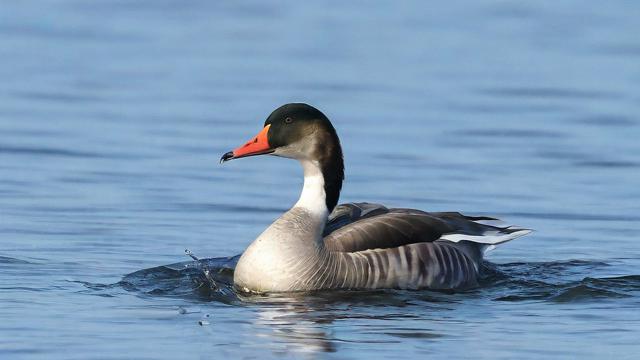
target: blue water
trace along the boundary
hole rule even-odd
[[[543,1],[532,4],[498,1],[431,3],[420,2],[232,2],[196,0],[48,1],[25,0],[0,3],[0,359],[257,358],[261,357],[360,359],[397,357],[466,358],[636,358],[640,347],[640,50],[640,2]],[[428,210],[499,216],[506,221],[537,230],[490,253],[482,288],[457,294],[393,291],[316,293],[296,296],[238,297],[224,285],[232,255],[239,254],[266,226],[296,201],[302,181],[297,163],[263,156],[218,165],[218,158],[256,133],[271,110],[290,101],[307,101],[330,116],[342,139],[347,169],[342,201],[367,201]],[[199,265],[156,267],[186,261],[185,247],[204,258],[218,258]],[[203,269],[211,269],[219,288],[202,278]]]

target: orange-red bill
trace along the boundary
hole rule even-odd
[[[262,129],[257,135],[243,145],[227,153],[222,156],[221,161],[222,162],[233,159],[255,155],[265,154],[272,152],[271,148],[268,141],[268,132],[270,127],[270,123]]]

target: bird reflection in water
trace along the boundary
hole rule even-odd
[[[348,344],[387,343],[399,343],[408,338],[430,339],[443,337],[441,333],[425,327],[438,324],[424,316],[436,308],[440,311],[451,309],[449,301],[444,302],[439,298],[439,294],[425,294],[423,299],[416,298],[414,293],[411,301],[400,293],[391,291],[337,291],[331,292],[297,293],[264,295],[238,295],[240,300],[249,306],[256,305],[257,315],[254,321],[255,336],[271,338],[275,353],[282,350],[304,353],[337,352],[341,346]],[[358,320],[363,319],[362,326],[345,328],[339,323],[343,320]],[[406,311],[408,307],[422,307],[421,311]],[[380,332],[384,332],[387,336],[380,338]]]

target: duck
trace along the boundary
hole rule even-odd
[[[512,226],[506,226],[496,218],[484,216],[469,216],[456,212],[428,212],[415,209],[391,208],[375,203],[354,203],[338,204],[344,178],[344,164],[342,148],[336,131],[330,120],[319,109],[304,103],[288,103],[274,110],[267,118],[258,134],[239,147],[222,155],[220,163],[252,156],[268,155],[298,160],[302,167],[304,179],[301,193],[296,203],[262,232],[240,256],[233,273],[233,287],[239,291],[249,293],[274,293],[324,290],[423,289],[449,291],[461,291],[479,286],[484,254],[498,245],[530,233],[533,230]]]

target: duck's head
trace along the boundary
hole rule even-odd
[[[302,103],[290,103],[282,106],[273,111],[265,121],[263,129],[254,137],[243,145],[224,154],[220,159],[221,163],[231,160],[245,157],[268,154],[295,159],[315,164],[321,171],[323,176],[327,193],[327,204],[330,212],[337,200],[344,175],[342,152],[339,139],[333,126],[327,117],[320,111],[312,106]]]
[[[326,116],[319,110],[307,104],[299,103],[291,103],[282,106],[273,111],[265,121],[263,129],[255,136],[243,145],[224,154],[221,159],[222,162],[245,157],[268,154],[301,160],[322,161],[332,152],[340,148],[339,141],[334,128]]]

